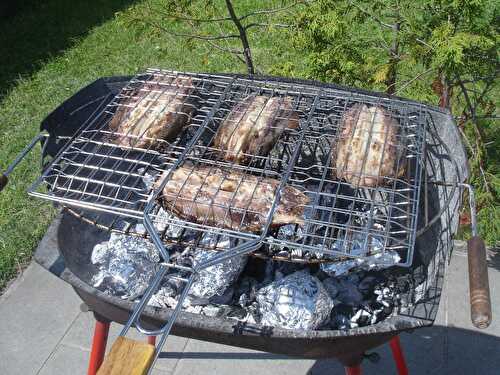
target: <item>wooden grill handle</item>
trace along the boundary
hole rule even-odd
[[[155,352],[155,346],[119,336],[114,343],[110,352],[105,358],[103,363],[99,369],[96,375],[146,375],[148,372],[152,362]]]
[[[468,257],[469,279],[471,314],[471,319],[474,326],[481,329],[487,328],[490,325],[492,317],[487,265],[486,258],[486,248],[483,240],[478,236],[473,236],[468,242]]]

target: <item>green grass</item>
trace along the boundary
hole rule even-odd
[[[130,1],[102,0],[90,3],[83,1],[50,0],[40,5],[34,5],[0,25],[0,114],[0,133],[2,141],[0,149],[0,167],[4,168],[37,132],[40,122],[59,104],[85,85],[102,76],[132,74],[153,66],[176,70],[224,72],[244,72],[246,67],[227,54],[213,52],[203,43],[188,43],[184,40],[169,36],[136,22],[134,18],[142,15],[151,1],[134,3]],[[14,172],[7,187],[0,195],[0,290],[24,263],[28,260],[54,214],[50,204],[27,196],[26,190],[39,173],[39,150],[29,156]],[[253,52],[262,69],[267,70],[281,58],[278,52],[281,41],[275,34],[264,32],[252,36]],[[246,7],[255,5],[255,1],[245,2]],[[259,6],[269,6],[268,2],[261,1]],[[291,59],[289,51],[286,58]]]

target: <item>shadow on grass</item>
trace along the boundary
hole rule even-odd
[[[13,0],[8,0],[0,5],[0,100],[9,90],[19,77],[29,75],[39,69],[47,59],[58,55],[76,43],[78,39],[84,36],[94,27],[113,17],[115,13],[135,2],[135,0],[99,0],[90,2],[85,0],[47,0],[42,2],[30,0],[19,1]]]

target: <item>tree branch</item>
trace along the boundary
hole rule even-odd
[[[150,24],[167,33],[173,36],[197,39],[207,41],[219,40],[230,39],[238,39],[240,35],[233,34],[229,34],[225,35],[225,34],[214,36],[207,36],[196,34],[180,33],[174,32],[166,28],[159,24],[154,22],[150,22]]]
[[[248,13],[238,18],[239,22],[249,17],[257,15],[267,14],[271,14],[280,12],[291,9],[292,8],[300,4],[306,4],[311,2],[313,1],[302,0],[298,0],[291,4],[283,7],[271,9],[268,9],[260,10]]]
[[[225,52],[237,55],[239,56],[242,62],[244,62],[244,60],[238,55],[243,55],[243,51],[236,49],[229,48],[225,47],[222,47],[212,41],[208,40],[205,40],[209,45],[223,52]]]
[[[239,32],[239,37],[242,43],[243,49],[243,53],[247,68],[249,74],[255,74],[255,69],[254,67],[248,40],[245,28],[241,24],[240,20],[235,13],[231,0],[226,0],[226,5],[230,16],[233,22],[237,28]]]
[[[414,82],[419,79],[424,75],[434,70],[434,68],[430,68],[426,70],[425,70],[403,84],[395,93],[396,94],[400,92]]]
[[[173,15],[163,12],[161,13],[165,15],[165,16],[171,18],[183,21],[189,21],[199,23],[208,23],[219,22],[230,21],[231,19],[230,17],[226,17],[207,19],[193,18],[182,15],[181,16]]]
[[[484,81],[488,79],[497,78],[500,73],[500,70],[496,70],[495,73],[493,73],[489,75],[483,76],[468,80],[461,80],[461,82],[465,84],[472,83],[476,83],[482,81]]]
[[[391,29],[393,29],[393,25],[388,24],[384,22],[374,15],[369,12],[365,10],[355,3],[351,1],[349,1],[350,4],[355,7],[363,13],[371,18],[377,22],[382,26]]]
[[[206,43],[215,48],[223,52],[225,52],[237,55],[241,55],[244,53],[240,50],[228,47],[223,47],[219,45],[211,40],[204,40]],[[196,26],[192,23],[195,21],[191,21],[187,20],[187,25],[188,23],[191,28],[193,28]],[[240,56],[235,56],[240,60],[242,60]],[[221,33],[222,32],[222,28],[220,28]],[[227,39],[226,42],[229,45],[227,42]]]
[[[287,28],[291,27],[291,25],[285,24],[278,24],[260,23],[251,23],[245,26],[244,25],[245,30],[248,30],[249,28],[258,26],[265,27],[274,27]]]
[[[459,131],[459,132],[464,140],[464,142],[472,155],[472,157],[478,161],[479,170],[484,182],[485,190],[489,193],[491,192],[488,181],[487,182],[486,174],[482,166],[482,161],[478,154],[474,149],[474,148],[467,137],[463,130],[462,130],[460,126],[456,126]]]
[[[477,108],[488,91],[493,84],[493,80],[489,80],[491,81],[487,81],[485,87],[479,96],[476,100],[476,102],[473,108],[475,114],[477,109]],[[476,118],[477,120],[477,115]]]
[[[483,140],[483,136],[477,125],[476,116],[475,106],[473,106],[467,91],[467,89],[463,83],[460,79],[460,77],[456,73],[456,78],[459,85],[461,89],[463,95],[466,102],[466,104],[469,109],[470,116],[472,121],[473,122],[475,131],[482,143]]]

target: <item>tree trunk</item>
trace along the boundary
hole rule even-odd
[[[440,71],[435,79],[432,84],[432,88],[433,90],[439,98],[439,104],[438,104],[440,108],[447,109],[451,112],[451,103],[452,89],[445,75]]]
[[[442,109],[443,108],[447,109],[451,111],[451,100],[452,90],[444,74],[441,74],[441,84],[442,90],[440,98],[439,105]]]
[[[239,33],[241,42],[243,47],[243,53],[248,73],[251,74],[255,74],[255,70],[248,40],[245,27],[243,27],[239,19],[236,15],[232,4],[230,0],[226,0],[226,6],[230,15],[231,19],[237,28]]]
[[[386,94],[392,95],[396,92],[397,70],[397,66],[400,60],[399,55],[399,43],[398,36],[400,29],[401,24],[400,24],[399,20],[393,25],[393,29],[394,37],[393,42],[389,52],[390,53],[389,60],[389,70],[388,70],[385,82],[386,86]]]

